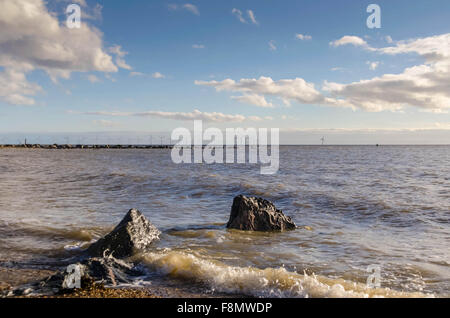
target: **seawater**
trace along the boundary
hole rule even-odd
[[[134,283],[141,285],[156,280],[211,294],[220,293],[239,295],[282,297],[392,297],[427,296],[437,297],[450,296],[450,146],[280,146],[280,170],[275,175],[260,175],[260,166],[249,164],[172,164],[169,149],[79,150],[0,149],[0,265],[9,267],[30,265],[47,267],[75,253],[112,229],[130,208],[138,208],[163,232],[151,251],[134,255],[133,260],[147,267],[149,275]],[[272,201],[300,226],[294,231],[279,233],[255,233],[225,229],[233,198],[239,194],[262,197]],[[368,265],[380,267],[380,288],[367,288]]]

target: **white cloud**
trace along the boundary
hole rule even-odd
[[[118,71],[117,67],[110,56],[103,49],[101,32],[83,21],[80,29],[70,29],[58,21],[56,14],[49,12],[43,0],[24,0],[18,1],[0,0],[0,67],[4,67],[0,77],[4,80],[9,79],[17,82],[1,87],[0,98],[9,103],[31,105],[35,103],[32,97],[40,90],[38,85],[27,82],[26,75],[36,69],[44,70],[55,83],[59,78],[69,79],[72,72],[84,72],[95,71],[108,73]]]
[[[391,36],[389,36],[389,35],[385,37],[386,42],[390,44],[394,42]]]
[[[269,49],[273,51],[277,50],[277,48],[275,44],[275,41],[272,40],[268,42],[269,48]]]
[[[13,69],[9,68],[0,73],[0,98],[10,104],[15,105],[34,105],[35,103],[34,98],[27,97],[35,95],[42,90],[40,86],[36,84],[28,82],[24,72],[17,71]]]
[[[337,40],[330,42],[330,45],[336,47],[344,45],[364,46],[367,46],[367,42],[361,38],[356,36],[345,36]]]
[[[450,108],[450,33],[441,35],[405,41],[397,41],[396,45],[383,48],[376,48],[368,47],[369,50],[384,54],[393,55],[415,53],[425,58],[425,64],[409,67],[399,74],[384,74],[383,76],[348,84],[326,83],[324,88],[335,96],[344,100],[347,104],[370,111],[394,110],[400,110],[406,106],[412,106],[435,112],[444,112]]]
[[[240,22],[245,24],[249,22],[244,18],[243,13],[242,11],[236,8],[233,8],[232,10],[232,14],[236,16],[236,17]],[[255,12],[254,14],[253,10],[247,10],[247,14],[249,19],[252,24],[259,25],[259,23],[256,19]]]
[[[240,102],[243,103],[249,104],[261,107],[270,108],[274,107],[273,104],[266,101],[265,97],[257,94],[245,94],[241,96],[232,96],[231,98]]]
[[[376,61],[372,62],[368,61],[365,63],[369,65],[369,69],[372,70],[376,70],[378,67],[380,63],[381,62]]]
[[[380,48],[372,48],[362,39],[357,40],[353,37],[343,37],[331,45],[337,46],[348,44],[361,46],[365,49],[382,54],[394,55],[410,53],[415,53],[423,57],[427,63],[407,68],[401,74],[385,74],[379,77],[346,84],[329,82],[325,81],[322,89],[327,95],[316,89],[313,84],[299,78],[274,81],[269,77],[261,77],[257,79],[242,79],[237,82],[231,79],[226,79],[220,82],[216,81],[195,81],[195,84],[213,87],[218,91],[243,92],[241,99],[245,99],[244,95],[256,94],[262,96],[270,95],[278,97],[284,100],[292,100],[302,104],[309,104],[324,105],[336,107],[348,107],[354,109],[362,109],[368,111],[401,111],[406,105],[437,113],[444,113],[450,109],[450,33],[437,36],[406,41],[398,41],[395,46]],[[376,62],[371,62],[370,66],[375,69],[378,64],[371,64]]]
[[[254,24],[258,25],[259,24],[257,20],[256,19],[254,12],[251,10],[247,10],[247,13],[251,22]]]
[[[198,9],[195,5],[187,3],[188,4],[183,5],[183,8],[187,10],[196,15],[200,15],[200,13]]]
[[[183,5],[171,4],[168,5],[169,10],[185,10],[190,12],[196,15],[200,15],[200,13],[197,7],[197,6],[194,5],[189,3],[187,3]]]
[[[257,79],[242,79],[237,82],[231,79],[226,79],[220,82],[216,81],[195,81],[195,84],[213,87],[218,91],[225,91],[240,92],[245,95],[256,94],[262,96],[275,96],[284,100],[295,101],[302,104],[309,104],[324,105],[336,107],[348,107],[354,109],[362,109],[368,111],[400,111],[406,106],[418,107],[419,109],[439,113],[446,113],[450,108],[450,34],[397,42],[394,46],[382,48],[373,48],[359,41],[347,38],[335,45],[352,44],[357,43],[370,51],[392,55],[414,53],[418,54],[424,58],[427,63],[407,68],[401,74],[385,74],[379,77],[346,84],[329,82],[325,81],[321,91],[317,90],[312,83],[308,83],[303,78],[285,79],[275,81],[268,77],[261,77]],[[378,64],[371,64],[376,62],[371,62],[370,66],[375,69]],[[243,95],[240,99],[245,99]]]
[[[247,22],[243,16],[242,11],[238,10],[240,9],[233,8],[232,10],[232,14],[236,16],[241,23],[247,23]]]
[[[152,77],[156,79],[160,79],[165,78],[165,76],[159,72],[156,72],[152,74]]]
[[[193,43],[192,48],[197,49],[203,49],[206,47],[204,45],[200,44],[194,44]]]
[[[82,112],[69,111],[68,114],[79,114],[99,116],[131,117],[151,117],[175,120],[187,121],[196,120],[202,120],[206,122],[242,122],[250,120],[253,121],[257,121],[262,120],[261,117],[255,116],[251,116],[247,117],[242,115],[237,114],[233,115],[229,114],[225,114],[218,112],[202,112],[198,110],[195,110],[191,112],[171,112],[157,111],[135,112],[102,111]]]
[[[134,72],[130,72],[129,75],[131,77],[147,77],[151,76],[152,78],[159,79],[165,78],[165,75],[159,72],[155,72],[151,74],[141,73],[143,72],[138,72],[132,71]]]
[[[395,46],[386,47],[386,48],[375,49],[370,48],[384,54],[388,54],[393,55],[411,53],[416,53],[425,58],[427,62],[431,63],[447,61],[448,62],[450,58],[450,33],[429,37],[416,39],[405,41],[398,41]]]
[[[270,95],[275,96],[289,100],[294,100],[300,103],[314,103],[312,104],[323,102],[324,99],[320,92],[315,89],[314,84],[308,83],[301,78],[291,79],[284,79],[277,81],[272,80],[270,77],[263,77],[263,76],[258,79],[242,79],[238,82],[231,79],[226,79],[222,81],[195,81],[195,85],[200,85],[213,87],[218,91],[222,91],[241,92],[245,94]]]
[[[118,67],[129,70],[132,70],[132,67],[127,64],[123,58],[128,54],[128,52],[122,51],[122,47],[118,45],[112,47],[110,47],[108,51],[111,53],[116,55],[116,57],[115,61]]]
[[[308,35],[300,34],[296,34],[295,37],[300,40],[311,40],[312,38],[312,36]]]

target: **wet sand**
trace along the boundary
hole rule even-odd
[[[152,293],[148,290],[143,288],[111,288],[105,287],[101,285],[93,285],[86,288],[74,290],[73,292],[60,295],[48,296],[44,296],[41,298],[161,298],[161,296],[158,296]]]
[[[3,292],[15,287],[36,281],[41,280],[47,277],[56,273],[56,271],[49,270],[29,269],[5,268],[0,267],[0,292]]]

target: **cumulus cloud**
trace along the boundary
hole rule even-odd
[[[195,85],[200,85],[213,87],[218,91],[222,91],[241,92],[245,94],[270,95],[279,97],[288,100],[294,100],[300,103],[313,103],[313,104],[322,102],[324,98],[319,91],[315,89],[314,84],[308,83],[303,78],[287,79],[283,79],[275,82],[272,78],[262,76],[258,79],[242,79],[237,82],[231,79],[226,79],[222,81],[195,81]]]
[[[225,114],[218,112],[202,112],[196,109],[191,112],[171,112],[157,111],[135,112],[102,111],[84,112],[80,112],[70,111],[67,113],[74,114],[79,114],[101,116],[131,117],[150,117],[168,119],[185,121],[198,120],[202,120],[206,122],[242,122],[250,120],[251,121],[259,121],[264,119],[257,116],[248,116],[248,117],[238,114]]]
[[[449,62],[450,58],[450,33],[429,37],[410,40],[404,41],[398,41],[395,46],[393,46],[377,49],[372,49],[384,54],[388,54],[393,55],[411,53],[416,53],[425,58],[428,63],[445,62]]]
[[[361,38],[356,36],[349,36],[347,35],[337,40],[330,42],[330,45],[336,47],[345,45],[362,46],[367,46],[367,42]]]
[[[257,94],[245,94],[241,96],[232,96],[231,98],[240,102],[243,103],[249,104],[261,107],[269,108],[274,107],[273,104],[266,101],[265,97]]]
[[[36,69],[44,70],[55,82],[60,78],[69,79],[72,72],[84,72],[95,71],[109,73],[118,71],[118,67],[113,61],[112,57],[103,48],[101,32],[83,21],[79,29],[71,29],[58,21],[57,14],[49,12],[43,0],[24,0],[18,1],[0,0],[0,67],[4,68],[0,74],[0,78],[4,81],[9,79],[15,82],[1,88],[0,98],[9,103],[31,105],[35,103],[33,96],[40,91],[38,85],[27,82],[26,75]]]
[[[312,38],[312,36],[308,35],[300,34],[296,34],[295,37],[300,40],[311,40]]]
[[[34,95],[42,90],[39,85],[28,82],[24,73],[10,68],[0,73],[0,98],[10,104],[15,105],[34,105],[36,101],[32,98],[28,97]]]
[[[399,110],[407,106],[414,106],[426,110],[437,112],[444,112],[450,108],[450,33],[441,35],[404,41],[397,41],[396,45],[382,48],[367,47],[372,51],[382,54],[394,55],[415,53],[424,58],[424,64],[407,68],[401,74],[384,74],[383,76],[348,84],[326,83],[324,88],[333,95],[344,100],[349,104],[370,111]]]
[[[347,44],[361,46],[370,51],[385,55],[416,54],[424,58],[426,63],[407,68],[401,74],[385,74],[379,77],[346,84],[325,81],[321,91],[315,88],[314,84],[306,82],[303,78],[273,80],[269,77],[261,77],[257,79],[242,79],[237,82],[231,79],[226,79],[222,81],[195,81],[196,85],[213,87],[218,91],[240,92],[244,95],[238,99],[249,100],[245,95],[255,94],[263,97],[267,95],[279,97],[284,101],[295,101],[302,104],[311,104],[358,109],[369,111],[400,111],[406,106],[418,107],[422,110],[443,113],[450,109],[450,33],[442,35],[405,41],[399,41],[393,46],[378,48],[370,47],[363,39],[356,40],[352,37],[344,37],[334,43],[334,47]],[[377,62],[370,62],[370,67],[374,69],[378,66]]]

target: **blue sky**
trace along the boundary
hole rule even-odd
[[[409,130],[412,136],[409,142],[423,142],[421,130],[434,130],[429,142],[448,143],[450,127],[450,65],[449,61],[450,5],[448,0],[411,1],[299,0],[268,1],[260,0],[122,1],[57,1],[25,0],[43,19],[29,18],[24,8],[11,8],[12,0],[0,0],[3,15],[0,20],[7,39],[0,38],[0,111],[0,133],[34,133],[141,132],[168,132],[177,127],[192,127],[192,119],[204,119],[210,127],[278,127],[292,135],[288,141],[296,140],[295,132],[331,135],[337,130],[360,136],[380,130],[391,131],[395,142],[396,131]],[[65,8],[72,2],[80,4],[82,29],[65,30]],[[381,7],[381,29],[368,29],[366,7],[373,2]],[[441,75],[427,84],[430,73]],[[405,70],[414,67],[429,69],[410,72]],[[400,75],[394,82],[386,74]],[[348,142],[335,135],[335,143]],[[430,54],[438,54],[440,59],[430,58]],[[408,97],[408,89],[418,96]],[[59,26],[49,27],[56,20]],[[17,23],[13,16],[25,22]],[[32,34],[31,28],[40,34]],[[100,51],[103,63],[99,62]]]

